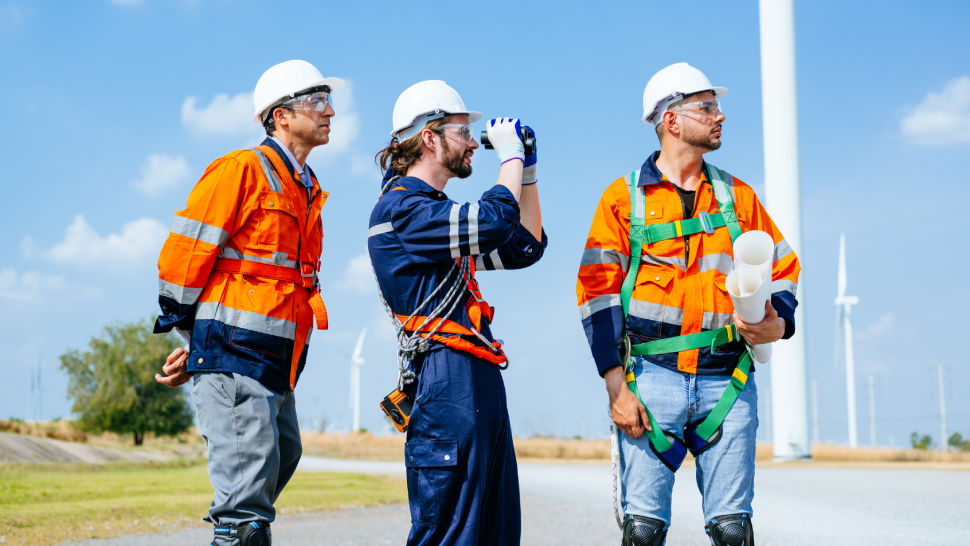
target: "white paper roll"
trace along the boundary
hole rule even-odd
[[[771,267],[773,262],[774,244],[770,235],[762,231],[750,231],[741,235],[734,244],[735,269],[725,278],[725,285],[735,307],[735,311],[742,321],[753,324],[760,323],[766,315],[765,306],[771,295]],[[767,362],[771,355],[771,344],[751,346],[754,359],[761,364]]]
[[[734,241],[733,249],[736,269],[740,269],[743,264],[756,267],[762,275],[770,271],[773,259],[774,249],[774,242],[770,235],[765,232],[756,230],[745,232]]]

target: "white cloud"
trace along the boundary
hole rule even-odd
[[[182,183],[191,178],[192,173],[184,157],[180,156],[174,157],[163,154],[153,154],[148,156],[146,164],[141,168],[142,176],[139,180],[132,181],[131,186],[150,196],[157,196],[168,190],[179,187]]]
[[[338,283],[338,287],[363,293],[372,291],[376,284],[376,282],[368,253],[364,252],[350,260],[345,270],[342,278]]]
[[[158,220],[145,218],[124,224],[120,234],[110,234],[103,237],[87,223],[83,216],[79,214],[65,232],[64,240],[48,250],[39,250],[32,238],[26,236],[21,245],[21,250],[27,257],[38,256],[52,262],[86,268],[109,269],[128,269],[147,265],[154,262],[168,233],[168,229]]]
[[[929,92],[921,104],[915,107],[912,113],[902,119],[900,125],[902,134],[923,145],[941,145],[970,142],[970,77],[963,76],[947,83],[941,93]]]
[[[891,331],[895,325],[895,316],[891,313],[884,313],[878,320],[878,321],[865,330],[857,333],[855,337],[861,340],[873,339]]]
[[[260,126],[253,122],[253,93],[241,93],[231,97],[224,93],[215,96],[210,104],[204,108],[197,108],[198,98],[193,96],[185,99],[181,112],[181,122],[194,134],[200,136],[251,136],[262,132]]]
[[[25,301],[37,301],[43,294],[62,290],[66,283],[64,277],[59,275],[43,275],[35,271],[27,271],[19,275],[14,268],[6,268],[0,271],[0,298],[4,298]]]

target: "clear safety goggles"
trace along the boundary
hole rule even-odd
[[[446,124],[438,127],[444,135],[458,142],[467,143],[474,140],[472,129],[470,124]]]
[[[719,101],[715,99],[709,99],[711,100],[700,101],[683,104],[669,110],[669,111],[679,113],[686,111],[698,112],[699,113],[706,117],[716,117],[722,114],[720,107]]]
[[[328,104],[332,107],[334,104],[332,95],[327,92],[320,91],[305,95],[301,95],[283,103],[281,106],[294,109],[298,109],[321,112],[326,110]]]

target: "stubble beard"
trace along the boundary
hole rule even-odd
[[[697,130],[689,126],[686,127],[682,138],[685,143],[709,151],[713,151],[718,149],[721,145],[720,138],[710,134],[720,126],[720,124],[706,131]]]
[[[468,177],[472,174],[472,168],[470,164],[465,164],[465,150],[457,148],[452,148],[446,137],[441,139],[443,149],[445,153],[443,160],[443,166],[456,177],[460,179],[464,179]]]

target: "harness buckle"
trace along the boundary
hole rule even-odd
[[[318,266],[319,262],[308,262],[304,261],[299,263],[299,270],[300,274],[303,279],[303,287],[316,288],[318,283],[317,272],[319,268]]]
[[[711,220],[709,216],[709,213],[705,211],[700,211],[698,217],[705,233],[710,234],[715,234],[715,229]]]

